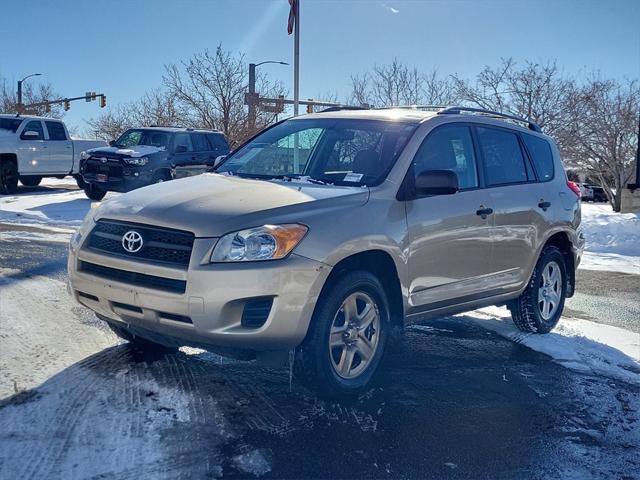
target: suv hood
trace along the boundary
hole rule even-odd
[[[88,150],[87,153],[91,155],[98,155],[103,154],[110,157],[140,157],[157,153],[167,149],[163,147],[159,147],[143,145],[137,145],[130,148],[108,147],[101,147]]]
[[[158,184],[138,189],[102,203],[95,213],[95,219],[105,218],[178,229],[192,232],[198,237],[216,237],[234,231],[271,223],[304,223],[309,216],[336,209],[352,208],[367,202],[369,195],[369,188],[310,184],[302,182],[272,181],[256,180],[216,174],[203,174],[198,176]]]

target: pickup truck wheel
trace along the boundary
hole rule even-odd
[[[120,338],[129,342],[132,347],[142,352],[157,353],[170,353],[178,350],[177,348],[164,345],[151,341],[136,335],[130,331],[123,325],[117,325],[108,320],[107,323],[111,330]],[[101,315],[100,318],[105,319]]]
[[[18,178],[18,174],[17,167],[15,163],[11,161],[4,161],[0,163],[0,194],[13,194],[17,191]]]
[[[103,199],[107,192],[103,189],[94,184],[89,183],[84,185],[83,189],[87,197],[92,200],[99,201]]]
[[[548,333],[556,326],[562,314],[566,295],[567,276],[564,258],[560,250],[554,246],[548,246],[542,252],[532,275],[530,282],[520,297],[509,304],[509,308],[515,325],[522,331],[537,333]]]
[[[84,181],[81,175],[74,175],[78,188],[83,189],[84,189],[87,184]]]
[[[164,171],[156,171],[153,176],[151,182],[152,184],[163,183],[163,182],[171,180],[170,174],[168,172]]]
[[[41,182],[43,177],[39,176],[20,176],[19,178],[21,183],[25,186],[33,187],[38,186]]]
[[[364,271],[357,271],[346,274],[324,293],[316,307],[307,336],[299,349],[294,365],[296,377],[319,393],[331,396],[356,393],[367,386],[374,374],[383,356],[390,328],[390,318],[388,302],[383,286],[374,274]]]

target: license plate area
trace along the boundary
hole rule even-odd
[[[108,180],[108,175],[106,174],[97,174],[96,177],[96,181],[101,182],[107,182]]]

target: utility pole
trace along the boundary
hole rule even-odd
[[[640,188],[640,113],[639,111],[638,118],[638,133],[636,157],[636,168],[635,183],[635,187],[636,189]]]
[[[299,112],[299,52],[300,30],[300,0],[296,0],[294,5],[295,11],[294,40],[294,116],[298,116]]]
[[[28,75],[17,82],[17,110],[18,114],[23,112],[22,91],[22,86],[23,82],[29,78],[36,76],[40,76],[42,74],[40,73],[36,73]]]

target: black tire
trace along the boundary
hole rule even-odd
[[[78,188],[84,190],[84,189],[87,184],[83,179],[81,175],[77,174],[79,175],[74,175]]]
[[[38,186],[41,182],[43,177],[39,176],[20,176],[19,178],[21,183],[25,186],[32,187]]]
[[[522,331],[542,334],[550,332],[557,324],[562,314],[565,301],[567,285],[567,275],[564,257],[559,249],[554,246],[547,246],[542,251],[528,285],[521,295],[509,304],[512,318],[516,326]],[[543,289],[545,299],[547,290],[553,293],[554,286],[545,287],[544,273],[547,268],[555,272],[555,266],[559,268],[560,279],[556,281],[559,292],[555,310],[547,312],[546,316],[543,311],[546,300],[539,301],[539,290]]]
[[[169,173],[165,170],[159,170],[154,173],[152,177],[151,184],[163,183],[164,182],[171,180],[171,177]]]
[[[155,353],[170,353],[178,350],[177,347],[174,347],[161,344],[136,335],[130,331],[123,325],[119,325],[105,319],[104,317],[100,316],[104,320],[105,320],[112,331],[120,338],[127,341],[134,348],[142,352]]]
[[[16,193],[17,189],[19,175],[18,174],[17,166],[15,162],[6,160],[0,162],[0,194],[12,194]]]
[[[107,191],[101,188],[94,184],[90,183],[86,183],[83,189],[87,197],[92,200],[99,201],[103,199],[107,192]]]
[[[295,374],[298,379],[321,395],[334,396],[357,393],[368,385],[375,373],[383,357],[390,330],[389,303],[382,284],[374,274],[364,271],[354,271],[346,274],[332,285],[322,295],[316,306],[306,338],[297,350],[294,365]],[[337,346],[337,351],[329,347],[330,332],[335,321],[341,315],[343,302],[348,298],[362,293],[373,301],[377,309],[379,330],[376,330],[378,337],[373,353],[362,371],[354,378],[343,378],[334,366],[335,354],[345,347]],[[353,363],[357,368],[363,357],[357,352],[350,360],[349,369]],[[348,332],[342,334],[347,342]],[[361,341],[358,336],[356,342]]]

